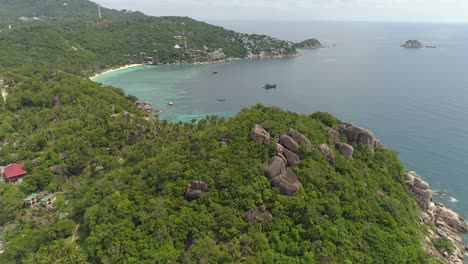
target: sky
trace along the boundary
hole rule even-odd
[[[468,0],[226,0],[96,0],[92,0],[106,7],[117,9],[124,9],[142,12],[149,15],[160,16],[188,16],[201,20],[318,20],[384,21],[421,22],[445,22],[468,23]]]

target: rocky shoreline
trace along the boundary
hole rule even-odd
[[[442,204],[438,203],[433,200],[433,191],[427,182],[423,181],[419,175],[413,171],[407,171],[404,176],[407,186],[412,192],[415,199],[422,210],[419,214],[419,224],[428,226],[428,234],[425,241],[425,247],[428,252],[435,257],[440,257],[448,261],[446,263],[463,264],[466,251],[468,247],[464,243],[464,241],[460,234],[468,232],[468,223],[456,213]],[[454,250],[450,251],[443,248],[435,248],[431,242],[447,238],[454,246]]]

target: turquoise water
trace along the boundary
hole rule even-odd
[[[408,169],[418,171],[434,188],[446,194],[437,198],[467,218],[468,211],[468,121],[468,25],[369,24],[365,23],[321,22],[308,23],[290,22],[248,23],[218,22],[236,31],[264,33],[294,42],[315,36],[331,47],[317,50],[301,50],[302,56],[284,59],[244,60],[220,64],[179,66],[143,66],[101,76],[96,81],[122,88],[128,93],[150,102],[162,110],[160,118],[175,121],[187,121],[210,114],[231,116],[243,108],[261,102],[267,105],[276,105],[292,111],[307,114],[317,111],[330,112],[342,120],[352,122],[372,129],[384,145],[399,152],[400,157]],[[435,49],[408,50],[399,46],[408,39],[418,39],[427,45],[438,45]],[[278,83],[278,89],[265,90],[261,88],[267,82]],[[167,102],[175,102],[173,107],[168,106]]]

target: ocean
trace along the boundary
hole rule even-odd
[[[342,22],[207,21],[239,32],[265,34],[290,41],[300,41],[310,38],[318,38],[327,48],[312,50],[300,50],[302,56],[282,59],[244,60],[208,65],[159,66],[143,66],[110,73],[99,77],[95,81],[122,88],[128,93],[150,102],[163,111],[160,118],[176,122],[196,119],[213,114],[229,117],[234,115],[240,110],[260,102],[270,106],[279,106],[287,110],[308,114],[318,111],[329,112],[341,119],[371,129],[386,147],[397,151],[407,169],[416,171],[436,190],[442,193],[435,198],[454,210],[464,217],[468,217],[468,77],[468,25]],[[399,46],[409,39],[418,39],[425,45],[434,45],[438,48],[404,49]],[[261,88],[267,83],[276,83],[278,88],[267,90]],[[175,106],[168,106],[168,102],[173,102]]]

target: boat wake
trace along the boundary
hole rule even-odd
[[[459,202],[460,201],[453,197],[451,197],[449,198],[450,202],[455,203]]]

